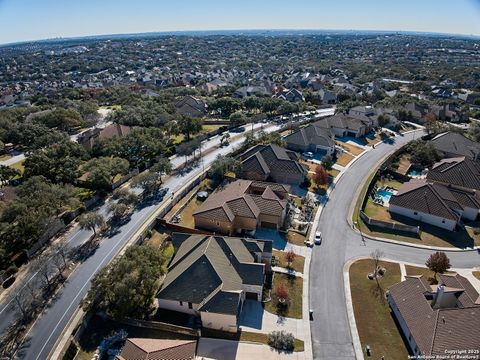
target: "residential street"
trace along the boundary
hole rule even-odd
[[[17,358],[28,359],[46,359],[57,338],[61,333],[90,287],[90,280],[99,270],[111,261],[122,247],[152,214],[170,197],[171,193],[178,190],[191,179],[202,172],[207,166],[213,162],[217,155],[230,153],[243,142],[245,134],[252,129],[251,125],[246,125],[247,132],[242,133],[240,137],[233,139],[237,133],[231,133],[232,138],[229,145],[222,148],[216,148],[220,142],[220,136],[216,136],[202,143],[202,154],[206,154],[207,150],[214,149],[202,157],[203,163],[192,170],[179,175],[169,177],[163,185],[168,191],[162,202],[144,207],[134,212],[128,222],[119,228],[114,235],[109,238],[104,239],[94,253],[78,267],[58,293],[56,298],[49,307],[37,321],[27,337],[25,342],[17,354]],[[71,248],[75,248],[86,242],[93,233],[76,228],[68,234],[67,244]],[[4,331],[13,320],[15,314],[8,301],[0,307],[0,332]],[[278,130],[280,125],[258,123],[253,126],[254,131],[262,129],[268,132]],[[171,158],[174,169],[183,166],[184,158],[175,156]],[[332,109],[323,109],[319,111],[320,116],[332,115]],[[98,211],[104,213],[107,205],[103,205]]]
[[[355,356],[347,314],[343,281],[343,267],[346,260],[359,256],[369,256],[373,250],[380,249],[386,258],[423,264],[432,251],[366,239],[364,244],[358,233],[353,230],[347,221],[350,208],[355,200],[356,192],[363,184],[368,175],[380,160],[393,150],[413,139],[414,133],[409,133],[402,137],[397,135],[393,144],[379,144],[372,150],[367,152],[349,167],[336,184],[335,188],[322,212],[318,230],[322,231],[323,240],[322,245],[314,248],[310,272],[310,305],[314,312],[314,320],[311,324],[313,354],[315,359],[355,359]],[[477,251],[459,252],[447,252],[453,267],[462,268],[470,268],[479,265],[480,257]]]

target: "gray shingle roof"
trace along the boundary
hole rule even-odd
[[[448,158],[434,164],[427,174],[427,179],[471,189],[480,190],[480,161],[473,161],[466,157],[460,157],[456,158]]]
[[[219,295],[220,292],[229,293],[242,291],[243,284],[262,285],[264,277],[264,264],[257,263],[250,252],[251,244],[257,240],[246,240],[238,238],[219,237],[200,235],[191,235],[187,237],[183,234],[172,234],[172,238],[176,251],[169,268],[169,271],[158,294],[159,298],[200,304],[200,308],[208,304],[208,310],[223,313],[231,313],[233,306],[236,310],[238,306],[238,297],[226,294]],[[224,304],[228,298],[232,299],[224,309],[218,309],[219,304]],[[257,245],[264,247],[265,252],[265,240],[260,240]]]
[[[293,133],[286,136],[284,139],[289,145],[291,144],[295,145],[306,146],[312,145],[327,147],[331,147],[335,146],[335,142],[333,139],[333,135],[330,129],[316,126],[314,124],[310,124],[310,125],[304,128],[300,128]]]
[[[454,132],[447,132],[438,135],[431,140],[431,142],[436,149],[441,152],[461,156],[465,156],[473,160],[476,154],[480,156],[480,143],[471,140],[467,138],[461,134]]]

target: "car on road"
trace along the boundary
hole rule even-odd
[[[317,231],[315,235],[315,237],[314,241],[316,245],[320,245],[322,241],[322,236],[321,232]]]
[[[304,157],[309,158],[313,158],[314,154],[311,152],[304,152],[303,155]]]

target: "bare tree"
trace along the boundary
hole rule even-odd
[[[39,286],[38,281],[36,277],[32,277],[30,280],[25,283],[24,288],[29,294],[31,296],[33,304],[34,304],[37,302],[38,298],[38,294]]]
[[[60,278],[64,278],[63,273],[63,272],[66,268],[66,263],[65,258],[58,253],[54,255],[52,260],[53,266],[57,269],[59,274],[62,277]]]
[[[49,262],[41,262],[41,260],[37,259],[33,265],[33,267],[37,272],[43,287],[46,287],[48,291],[49,290],[52,284],[52,280],[50,276],[52,271],[52,264]]]
[[[28,321],[32,312],[32,307],[33,303],[32,299],[30,295],[26,290],[25,288],[22,288],[15,294],[13,299],[15,308],[19,313],[22,322],[24,322]]]
[[[54,251],[55,251],[57,256],[61,259],[63,263],[63,267],[66,268],[69,255],[69,251],[65,244],[59,244],[54,247]]]
[[[374,265],[374,270],[373,274],[375,279],[377,283],[377,286],[380,287],[380,285],[378,279],[378,274],[380,261],[384,254],[381,250],[377,249],[375,249],[370,255],[373,261]]]

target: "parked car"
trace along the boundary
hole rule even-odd
[[[308,247],[313,247],[314,243],[308,238],[304,240],[304,244]]]
[[[313,158],[314,154],[311,152],[305,152],[304,151],[303,156],[309,158]]]
[[[320,245],[322,241],[322,236],[321,232],[316,232],[315,236],[315,240],[314,241],[316,245]]]

